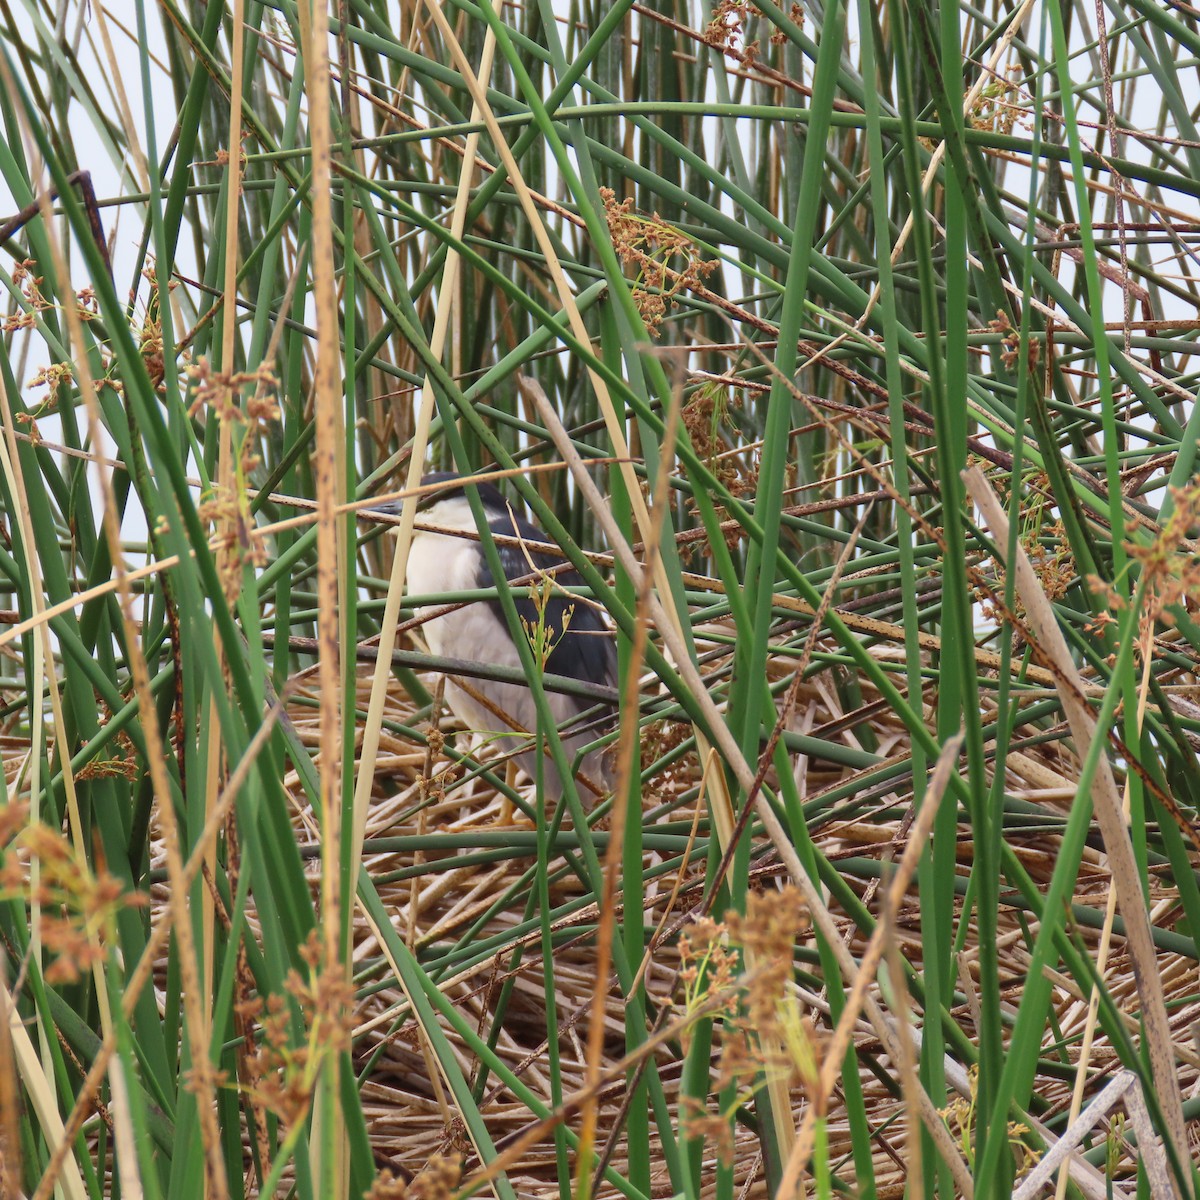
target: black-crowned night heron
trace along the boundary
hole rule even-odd
[[[547,583],[539,601],[514,593],[513,601],[532,646],[537,630],[543,631],[544,672],[611,689],[616,686],[617,665],[613,635],[591,603],[562,590],[584,583],[576,571],[563,567],[563,558],[522,545],[551,541],[543,531],[516,515],[495,486],[477,481],[468,485],[477,489],[506,579],[523,589]],[[422,485],[445,485],[422,499],[407,566],[406,592],[416,597],[490,588],[496,585],[461,478],[446,471],[425,476]],[[445,696],[454,714],[470,731],[489,734],[533,778],[537,769],[537,711],[530,685],[479,678],[447,677]],[[493,666],[523,668],[522,659],[498,598],[448,608],[445,604],[416,609],[431,654]],[[610,727],[614,710],[591,699],[548,690],[544,692],[569,762]],[[610,789],[609,753],[603,747],[584,756],[577,775],[580,798],[587,808]],[[562,782],[552,760],[547,754],[542,767],[546,797],[555,801],[562,795]]]

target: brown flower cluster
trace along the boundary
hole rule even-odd
[[[730,406],[740,407],[736,392],[732,400],[730,390],[724,382],[707,381],[698,387],[681,410],[681,419],[688,433],[692,447],[720,483],[736,498],[757,492],[758,466],[754,456],[745,462],[746,450],[730,445],[722,430],[729,425]],[[743,535],[740,529],[730,529],[725,536],[732,549]]]
[[[294,969],[290,971],[284,985],[287,996],[272,993],[265,1002],[259,997],[252,997],[237,1004],[238,1015],[249,1026],[256,1022],[262,1031],[256,1054],[247,1057],[245,1086],[255,1101],[275,1113],[288,1129],[307,1115],[322,1066],[349,1049],[354,1020],[354,989],[343,968],[330,969],[325,965],[320,939],[314,929],[300,952],[307,967],[307,979]],[[294,1043],[289,998],[302,1015],[305,1023],[305,1039],[298,1045]]]
[[[15,419],[17,424],[26,426],[29,439],[32,445],[39,446],[42,444],[42,438],[34,414],[27,412],[21,412],[16,414]]]
[[[155,267],[151,265],[145,268],[142,273],[149,285],[149,292],[144,319],[138,336],[139,350],[144,362],[153,387],[161,394],[165,393],[164,383],[166,364],[161,321],[161,297]]]
[[[1007,314],[1002,310],[997,310],[996,318],[988,323],[991,330],[1001,335],[1002,350],[1000,357],[1004,366],[1010,369],[1016,366],[1019,356],[1020,332],[1012,326]],[[1040,358],[1040,343],[1030,338],[1028,346],[1027,369],[1031,375],[1036,372]]]
[[[681,291],[706,289],[705,280],[720,266],[717,260],[704,260],[694,242],[678,229],[666,222],[656,213],[649,217],[634,211],[632,198],[619,202],[611,188],[601,188],[600,193],[614,247],[622,263],[637,270],[633,298],[651,336],[659,337],[662,320]],[[679,270],[669,265],[673,261],[678,262]]]
[[[1200,555],[1196,543],[1196,535],[1200,525],[1200,476],[1184,487],[1170,489],[1174,504],[1173,510],[1156,536],[1146,543],[1126,542],[1129,557],[1140,566],[1143,586],[1143,601],[1139,619],[1139,631],[1142,644],[1148,644],[1158,623],[1172,628],[1176,621],[1172,607],[1195,613],[1200,592]],[[1114,611],[1124,608],[1126,600],[1105,581],[1093,575],[1090,579],[1091,587],[1104,596]]]
[[[38,415],[53,411],[57,408],[60,391],[72,383],[74,378],[73,369],[71,362],[59,362],[42,367],[28,383],[29,388],[46,386],[48,390],[47,394],[38,409]]]
[[[105,759],[94,758],[78,770],[77,779],[84,780],[120,777],[135,783],[140,777],[142,772],[136,748],[127,732],[121,730],[116,734],[113,756]],[[106,712],[110,719],[112,714],[107,712],[107,706],[102,705],[98,699],[98,710]]]
[[[267,560],[267,548],[255,534],[247,493],[248,481],[261,464],[257,449],[264,426],[279,420],[280,412],[276,394],[277,380],[265,364],[253,372],[233,373],[214,372],[207,360],[202,359],[188,369],[194,396],[188,412],[192,417],[207,409],[217,420],[231,422],[236,456],[235,481],[214,489],[200,506],[200,517],[217,527],[220,543],[218,548],[223,580],[232,595],[240,585],[240,573],[244,560],[261,567]],[[248,391],[244,401],[238,404],[242,391]]]
[[[683,1010],[690,1015],[703,1003],[713,997],[722,998],[722,1010],[731,1017],[736,1015],[739,997],[737,992],[739,956],[728,940],[728,925],[706,916],[700,918],[681,932],[678,945],[681,966],[679,978],[684,990]],[[686,1048],[689,1036],[685,1032],[684,1042]]]
[[[194,398],[188,413],[193,416],[205,409],[211,410],[219,420],[228,420],[247,427],[248,431],[257,435],[259,424],[278,420],[280,415],[276,394],[277,380],[268,366],[262,364],[256,371],[233,373],[214,372],[207,360],[202,358],[188,370],[194,392]],[[240,390],[253,385],[255,392],[246,398],[244,410],[238,406],[236,398]]]
[[[96,319],[99,314],[99,302],[92,285],[86,285],[77,292],[77,310],[80,320],[86,322]]]
[[[805,12],[799,3],[793,2],[790,7],[789,16],[791,21],[797,28],[802,29],[806,22]],[[775,32],[770,35],[771,44],[781,45],[787,42],[788,38],[786,33],[777,28]]]
[[[41,293],[41,286],[44,281],[44,277],[31,274],[36,260],[29,259],[16,263],[12,272],[12,282],[26,303],[20,310],[5,317],[0,324],[0,330],[9,333],[24,329],[31,329],[36,326],[38,314],[54,306]]]
[[[808,927],[808,908],[798,890],[791,886],[749,895],[745,915],[730,911],[721,923],[703,917],[680,935],[681,981],[684,991],[683,1010],[686,1015],[716,1014],[714,1041],[720,1056],[715,1089],[719,1092],[734,1084],[735,1108],[752,1095],[763,1075],[802,1082],[815,1096],[821,1052],[815,1026],[790,990],[796,937]],[[701,1105],[684,1110],[681,1121],[688,1136],[708,1138],[726,1162],[733,1149],[731,1111],[711,1113]]]
[[[135,757],[112,757],[110,758],[94,758],[80,769],[77,775],[77,780],[89,780],[119,777],[135,783],[141,772]]]
[[[42,294],[41,289],[45,277],[33,275],[32,270],[36,260],[29,259],[16,263],[12,273],[13,282],[26,304],[21,310],[6,316],[0,321],[0,330],[6,333],[35,328],[39,313],[57,307]],[[76,312],[82,321],[92,321],[98,314],[98,303],[93,289],[89,286],[80,290],[76,295]]]
[[[749,18],[761,15],[761,10],[747,0],[718,0],[712,11],[712,16],[708,25],[702,36],[704,41],[710,46],[724,53],[734,49],[739,41],[744,43],[746,22]]]
[[[790,885],[782,889],[753,893],[748,897],[745,916],[733,911],[725,916],[731,938],[741,945],[753,969],[746,975],[744,1005],[747,1018],[742,1027],[747,1036],[752,1032],[758,1040],[756,1070],[763,1068],[789,1076],[796,1075],[806,1085],[815,1083],[818,1072],[814,1026],[788,990],[792,977],[794,948],[797,935],[809,926],[807,906],[800,892]]]
[[[419,792],[422,804],[443,802],[446,798],[447,791],[464,773],[463,767],[455,762],[446,762],[436,770],[432,770],[432,765],[441,762],[446,740],[446,736],[441,729],[431,725],[427,727],[426,738],[428,753],[427,761],[431,768],[431,774],[427,776],[422,774],[418,778]]]
[[[1043,591],[1052,602],[1063,598],[1075,577],[1075,562],[1060,519],[1051,519],[1054,508],[1052,501],[1053,493],[1049,478],[1044,472],[1039,472],[1031,478],[1028,490],[1030,501],[1024,508],[1020,540],[1033,567]],[[1024,613],[1024,605],[1018,604],[1018,613]]]
[[[142,893],[127,891],[124,883],[101,866],[94,870],[59,832],[40,822],[30,822],[28,805],[11,803],[0,811],[0,896],[41,906],[39,930],[44,947],[55,957],[44,973],[47,983],[74,983],[106,957],[108,944],[114,939],[117,914],[124,908],[143,906],[148,900]],[[35,860],[39,870],[31,869]]]
[[[694,752],[682,754],[657,771],[643,786],[643,797],[649,803],[668,803],[691,788],[694,783],[697,759]],[[643,728],[638,742],[640,771],[644,773],[651,768],[661,759],[669,755],[691,736],[691,727],[681,722],[660,721]]]
[[[418,1175],[410,1181],[396,1178],[392,1172],[386,1169],[377,1176],[370,1190],[366,1193],[365,1200],[449,1200],[457,1193],[462,1175],[462,1160],[461,1155],[453,1154],[448,1156],[434,1155]]]
[[[1053,602],[1062,598],[1076,578],[1075,560],[1071,552],[1061,520],[1053,518],[1053,493],[1048,476],[1043,472],[1030,472],[1023,477],[1023,500],[1019,539],[1046,597]],[[1012,610],[1006,609],[1003,599],[1005,587],[1005,571],[997,560],[993,579],[971,568],[969,574],[979,593],[981,612],[990,621],[998,625],[1005,621],[1022,622],[1027,609],[1019,595],[1014,596]],[[1008,504],[1010,492],[1003,477],[995,476],[994,481],[1002,501]]]
[[[1009,135],[1017,125],[1028,126],[1030,108],[1021,93],[1019,82],[1024,73],[1020,64],[1011,64],[1004,75],[997,74],[991,83],[984,87],[976,104],[969,116],[972,128]]]

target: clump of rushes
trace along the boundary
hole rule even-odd
[[[142,907],[148,898],[140,892],[126,890],[124,883],[101,866],[93,872],[84,857],[78,854],[61,833],[40,822],[29,823],[29,806],[15,802],[0,810],[0,897],[41,907],[39,931],[44,947],[55,956],[44,974],[48,984],[73,984],[107,956],[106,945],[115,937],[116,917],[123,908]],[[34,859],[40,868],[36,873],[31,870]]]
[[[687,1136],[709,1138],[724,1163],[733,1163],[732,1119],[737,1108],[748,1102],[770,1077],[800,1084],[810,1096],[816,1097],[821,1057],[820,1041],[814,1025],[791,986],[795,941],[810,924],[806,904],[798,890],[791,886],[748,896],[745,915],[731,910],[720,923],[704,917],[681,932],[679,943],[683,997],[680,1004],[684,1017],[706,1015],[714,1018],[714,1041],[720,1065],[715,1083],[718,1094],[731,1088],[733,1099],[721,1112],[711,1112],[701,1103],[684,1100],[682,1123]]]
[[[662,321],[679,293],[690,290],[705,290],[705,281],[719,266],[718,260],[704,260],[692,239],[662,219],[657,212],[649,217],[634,211],[632,197],[618,202],[612,189],[601,187],[600,192],[614,248],[623,264],[635,268],[637,273],[633,290],[633,299],[650,334],[656,337],[660,335]],[[679,270],[668,264],[677,261]]]

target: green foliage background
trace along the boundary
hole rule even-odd
[[[1062,1136],[1077,1069],[1087,1097],[1120,1065],[1140,1081],[1166,1160],[1095,1136],[1075,1181],[1193,1192],[1190,1119],[1197,929],[1196,493],[1197,20],[1187,5],[811,3],[414,4],[338,0],[327,46],[295,4],[37,5],[0,4],[0,179],[20,220],[2,228],[6,318],[0,350],[0,705],[9,837],[0,922],[14,1023],[0,1062],[6,1194],[118,1195],[364,1195],[384,1163],[419,1170],[442,1143],[389,1145],[366,1107],[380,1044],[354,1025],[355,1006],[390,988],[389,1036],[417,1037],[466,1157],[464,1185],[511,1197],[538,1187],[629,1196],[775,1194],[816,1111],[810,1185],[821,1193],[1009,1196],[1024,1144],[1036,1158]],[[410,810],[390,843],[355,798],[363,731],[424,743],[437,664],[403,638],[385,711],[368,704],[374,661],[355,647],[380,633],[391,553],[340,505],[403,490],[414,437],[438,467],[508,471],[504,485],[574,558],[615,546],[516,377],[538,381],[629,544],[653,540],[637,498],[657,491],[656,622],[621,557],[587,579],[620,632],[623,672],[652,677],[623,701],[632,783],[592,823],[528,803],[529,831],[446,831]],[[718,1075],[735,1025],[702,1006],[720,984],[701,974],[691,1020],[637,972],[644,956],[673,973],[680,916],[735,911],[786,876],[811,888],[786,987],[745,1093]],[[462,866],[512,865],[486,912],[433,942],[414,940],[377,856],[406,853],[403,879],[424,878],[450,852]],[[487,960],[532,967],[545,995],[540,1090],[498,1053],[512,991],[468,1021],[447,982]],[[597,1139],[562,1015],[591,998],[555,974],[561,947],[579,937],[617,1015],[588,1060],[603,1084]],[[828,1066],[834,1101],[813,1107],[829,1040],[879,918],[890,959],[871,995],[882,1020]],[[933,805],[907,903],[880,901],[914,815]],[[961,474],[974,463],[1004,500],[1011,534],[980,517]],[[1119,793],[1130,815],[1124,858],[1092,816]],[[642,906],[658,880],[692,872],[675,915]],[[486,1184],[472,1177],[516,1134],[551,1116]],[[1100,1032],[1087,1059],[1075,1000],[1096,988]],[[1098,938],[1116,861],[1116,956]],[[735,994],[753,1007],[757,959],[749,940]],[[1034,562],[1033,593],[1003,568],[1021,545]],[[765,1047],[779,1030],[799,1032],[780,1074]],[[489,1074],[508,1089],[503,1117],[483,1101]],[[76,173],[90,169],[101,195],[90,213]],[[914,1025],[913,1065],[887,1047]],[[697,746],[721,767],[701,789]],[[314,79],[330,124],[308,121]],[[495,54],[478,95],[463,76]],[[1056,660],[1038,614],[1066,640]]]

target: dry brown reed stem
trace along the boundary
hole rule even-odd
[[[312,209],[311,252],[317,341],[314,376],[315,446],[312,462],[317,498],[317,577],[320,702],[321,712],[319,777],[322,831],[321,848],[321,914],[323,970],[331,979],[341,974],[341,845],[344,796],[342,784],[341,645],[352,645],[348,604],[344,603],[340,525],[348,528],[350,519],[337,513],[346,496],[345,440],[340,377],[341,356],[332,210],[332,150],[328,4],[299,5],[301,41],[307,51],[305,76],[311,149]],[[318,1162],[314,1170],[318,1190],[332,1200],[348,1188],[348,1169],[340,1086],[341,1056],[331,1055],[321,1074],[316,1119],[333,1125],[313,1139]],[[332,1145],[332,1162],[324,1156],[324,1147]],[[356,876],[356,864],[351,864],[350,879]]]
[[[97,4],[91,9],[108,64],[107,82],[114,94],[127,148],[133,160],[133,167],[142,192],[149,194],[150,188],[148,164],[140,139],[140,134],[129,103],[128,95],[123,83],[121,61],[116,54],[108,31],[108,19],[104,4]]]
[[[1142,1007],[1146,1046],[1156,1089],[1167,1124],[1164,1134],[1172,1139],[1180,1162],[1190,1161],[1173,1045],[1157,960],[1136,863],[1112,768],[1103,750],[1098,754],[1092,792],[1095,814],[1101,830],[1126,931],[1127,944]],[[1096,734],[1095,724],[1083,694],[1082,681],[1053,612],[1021,543],[1017,541],[1014,562],[1004,564],[1015,574],[1017,592],[1025,605],[1028,621],[1038,640],[1040,649],[1059,676],[1059,695],[1080,757],[1085,760]],[[1009,553],[1009,518],[980,468],[971,466],[961,475],[970,495],[984,517],[1002,556]]]
[[[898,1072],[908,1131],[908,1144],[912,1149],[906,1182],[913,1195],[922,1194],[925,1169],[923,1157],[917,1150],[920,1136],[920,1111],[917,1097],[921,1089],[918,1071],[918,1043],[915,1035],[904,964],[895,935],[895,912],[884,917],[887,971],[893,994],[890,1005],[897,1014],[897,1038],[902,1054],[896,1065]]]
[[[210,845],[214,844],[254,764],[284,712],[286,697],[281,697],[266,712],[242,759],[228,777],[222,794],[211,810],[183,869],[179,880],[185,895],[199,874]],[[53,1150],[48,1165],[31,1200],[50,1200],[64,1164],[70,1155],[75,1140],[90,1113],[93,1099],[98,1093],[110,1060],[116,1049],[116,1033],[110,1028],[96,1052],[96,1056],[80,1087],[73,1107],[65,1123],[63,1136]],[[122,1012],[126,1020],[131,1019],[144,986],[151,978],[159,957],[180,914],[178,906],[171,905],[151,932],[141,956],[123,988]],[[182,919],[187,920],[186,907]]]
[[[1099,983],[1093,983],[1089,997],[1085,1024],[1080,1046],[1068,1118],[1068,1129],[1078,1117],[1083,1107],[1084,1095],[1087,1086],[1100,999]],[[1140,734],[1143,727],[1149,694],[1149,685],[1153,664],[1152,645],[1153,626],[1147,622],[1143,635],[1141,680],[1139,684],[1136,728]],[[1095,961],[1097,978],[1104,979],[1107,969],[1117,902],[1117,892],[1110,882],[1105,909],[1104,922]],[[1130,792],[1133,776],[1127,773],[1123,790],[1122,807],[1122,819],[1128,823],[1130,815]],[[1058,1176],[1055,1194],[1056,1200],[1063,1200],[1070,1172],[1065,1166]]]

